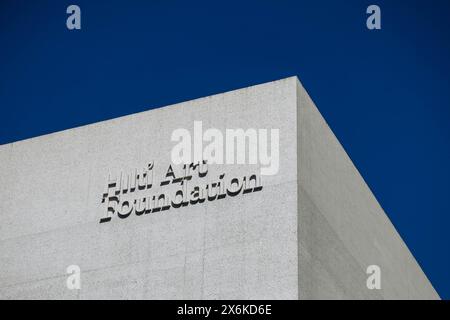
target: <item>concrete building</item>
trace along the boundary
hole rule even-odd
[[[111,120],[0,146],[0,299],[350,299],[440,299],[437,294],[297,78],[286,79],[198,99]],[[235,164],[194,163],[189,172],[173,162],[172,153],[177,142],[171,139],[177,129],[185,129],[197,136],[193,127],[201,121],[203,133],[210,127],[224,133],[229,129],[279,129],[279,164],[275,174],[261,175],[265,163]],[[368,289],[366,269],[372,265],[378,266],[381,273],[381,289]],[[75,286],[79,268],[80,289],[68,289]]]

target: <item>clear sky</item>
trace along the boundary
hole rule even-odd
[[[450,168],[450,0],[420,1],[393,0],[383,1],[330,0],[300,1],[277,0],[177,1],[172,0],[130,1],[59,0],[46,1],[0,0],[0,144],[6,143],[246,86],[297,75],[383,207],[442,298],[450,299]],[[81,7],[81,31],[69,31],[66,27],[66,7],[75,3]],[[369,31],[366,27],[366,7],[371,4],[380,5],[382,30]]]

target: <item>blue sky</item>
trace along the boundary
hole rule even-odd
[[[330,1],[247,0],[243,1],[161,1],[41,1],[1,0],[0,8],[0,144],[11,142],[191,99],[294,75],[298,76],[442,298],[450,299],[450,233],[448,229],[450,222],[450,124],[450,25],[448,0],[420,1]],[[66,7],[71,4],[80,5],[82,13],[82,30],[69,32],[66,27]],[[365,26],[367,7],[372,3],[381,7],[382,30],[370,31]]]

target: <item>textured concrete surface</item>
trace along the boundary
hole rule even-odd
[[[229,92],[35,138],[0,146],[0,218],[0,299],[253,299],[368,298],[439,298],[345,153],[296,78],[287,79]],[[280,129],[280,170],[275,176],[263,176],[262,191],[140,216],[132,215],[125,219],[114,217],[110,222],[98,223],[106,211],[101,199],[109,173],[134,170],[154,161],[154,182],[161,182],[171,160],[170,153],[174,143],[170,141],[171,133],[178,128],[192,129],[195,120],[203,120],[203,128],[251,128]],[[259,171],[259,165],[211,165],[205,181],[214,181],[221,172],[230,177],[242,177]],[[378,264],[382,269],[382,290],[367,290],[365,269],[368,264]],[[66,267],[75,264],[81,267],[81,290],[69,290],[66,286]]]

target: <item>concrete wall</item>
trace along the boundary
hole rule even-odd
[[[0,146],[0,299],[167,299],[287,299],[310,298],[437,298],[436,294],[347,156],[296,79],[290,78],[191,101],[10,144]],[[275,176],[263,176],[263,190],[190,206],[121,219],[114,215],[110,222],[98,223],[107,210],[101,202],[108,175],[143,167],[154,160],[154,190],[174,190],[176,186],[159,186],[171,161],[171,133],[178,128],[192,129],[195,120],[202,120],[204,129],[213,127],[223,131],[227,128],[280,128],[280,170]],[[192,184],[215,180],[223,172],[228,177],[240,177],[259,172],[259,165],[212,165],[206,178],[193,178]],[[367,291],[365,269],[366,264],[379,264],[383,272],[382,291]],[[69,290],[66,286],[66,267],[76,264],[81,268],[81,290]]]
[[[37,298],[90,299],[97,298],[156,299],[172,298],[177,299],[297,299],[297,236],[296,119],[292,116],[296,109],[296,84],[292,78],[230,92],[14,143],[0,146],[0,260],[0,299]],[[171,161],[170,153],[174,143],[170,140],[172,131],[178,128],[193,129],[194,120],[202,120],[204,128],[214,127],[224,131],[228,128],[280,128],[281,168],[276,176],[264,177],[262,191],[142,216],[133,215],[125,219],[113,218],[110,222],[98,223],[106,213],[101,200],[109,172],[116,173],[146,166],[149,161],[154,160],[155,182],[161,181]],[[225,166],[216,165],[209,168],[207,179],[215,179],[224,171],[228,177],[238,177],[255,173],[260,167],[239,165]],[[66,267],[74,264],[81,268],[81,290],[68,290],[66,286]]]

